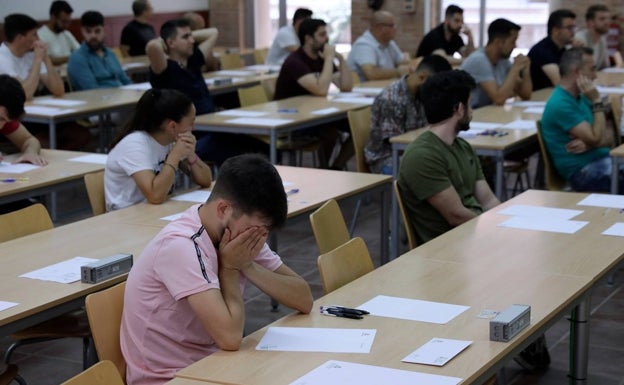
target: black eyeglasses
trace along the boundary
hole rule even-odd
[[[197,243],[196,239],[201,235],[204,230],[204,226],[201,226],[197,232],[190,237],[190,238],[194,244],[198,260],[202,273],[204,277],[207,281],[208,283],[212,283],[211,282],[208,277],[207,274],[203,260],[202,261],[201,251]]]

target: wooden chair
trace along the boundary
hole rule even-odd
[[[91,173],[84,175],[84,181],[92,211],[94,216],[102,214],[106,212],[106,206],[104,188],[104,171],[98,171],[100,172]]]
[[[407,237],[409,249],[413,249],[418,246],[414,230],[408,217],[405,207],[403,203],[402,196],[398,184],[398,180],[393,180],[394,193],[395,193],[399,209],[402,221],[403,221]]]
[[[317,261],[321,280],[325,294],[329,293],[354,280],[374,270],[374,266],[371,259],[367,246],[362,238],[356,237],[346,243],[331,251],[320,255]]]
[[[88,318],[92,331],[93,338],[98,356],[100,360],[107,360],[113,363],[124,382],[125,383],[126,363],[121,351],[120,342],[120,331],[124,299],[125,281],[110,288],[88,295],[85,301]]]
[[[370,172],[365,160],[364,152],[364,148],[370,136],[371,112],[371,107],[369,106],[364,108],[348,111],[347,115],[355,152],[356,163],[358,172]]]
[[[61,385],[124,385],[124,382],[120,376],[114,364],[111,361],[105,360],[99,362],[81,373],[62,383]]]
[[[330,199],[324,204],[316,210],[309,216],[311,225],[320,254],[324,254],[349,241],[350,237],[345,221],[338,203],[334,199]]]
[[[244,66],[242,58],[240,54],[236,53],[231,53],[229,54],[224,54],[219,57],[221,67],[219,67],[223,70],[239,69]]]
[[[11,334],[11,337],[14,341],[4,353],[4,362],[8,364],[12,354],[18,347],[27,344],[41,342],[53,339],[64,338],[83,338],[83,364],[86,369],[88,362],[88,356],[90,331],[86,317],[86,313],[82,310],[76,310]],[[6,241],[53,228],[53,224],[46,207],[39,203],[10,213],[0,215],[0,242]]]
[[[554,167],[551,157],[546,148],[543,138],[541,121],[539,120],[536,122],[537,126],[537,134],[540,147],[541,157],[543,162],[544,168],[545,183],[547,190],[554,191],[561,191],[567,189],[567,181],[561,177],[557,171]]]
[[[614,135],[615,142],[614,143],[615,146],[619,146],[622,142],[621,124],[622,112],[622,95],[609,95],[609,102],[611,106],[611,116],[613,121]]]
[[[262,85],[265,91],[266,96],[269,101],[273,100],[275,92],[277,78],[275,77],[271,77],[273,78],[264,79],[261,81],[261,85]]]
[[[260,49],[255,49],[253,52],[253,56],[255,64],[264,64],[266,60],[266,55],[267,57],[269,48],[262,48]]]
[[[8,365],[2,373],[0,373],[0,385],[9,385],[16,382],[21,385],[26,385],[26,383],[19,375],[17,366],[13,365]]]

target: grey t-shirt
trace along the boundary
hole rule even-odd
[[[485,54],[484,48],[480,48],[467,57],[461,65],[461,69],[466,71],[475,79],[477,86],[472,93],[472,107],[477,108],[486,105],[492,104],[492,100],[488,96],[480,85],[482,82],[494,80],[499,87],[503,83],[512,65],[509,59],[500,59],[494,66]]]

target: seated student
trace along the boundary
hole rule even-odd
[[[19,81],[8,75],[4,74],[0,76],[0,134],[4,135],[22,154],[14,160],[13,163],[31,163],[37,165],[47,165],[47,160],[40,153],[41,145],[37,138],[31,135],[28,131],[17,119],[24,114],[24,105],[26,98],[25,93]],[[2,160],[2,155],[0,152],[0,160]]]
[[[106,205],[108,212],[135,204],[145,200],[154,204],[161,204],[171,191],[176,178],[177,170],[181,169],[191,177],[194,182],[203,187],[211,186],[212,178],[210,169],[195,153],[195,138],[191,132],[195,116],[195,108],[190,99],[178,91],[153,89],[145,92],[139,101],[133,116],[128,122],[124,130],[113,144],[107,159],[105,173],[105,187]]]
[[[279,228],[287,218],[287,201],[282,180],[274,166],[260,156],[246,154],[228,159],[219,170],[219,176],[206,203],[191,206],[181,218],[170,223],[146,246],[129,274],[126,286],[120,338],[122,352],[127,364],[127,383],[134,385],[159,385],[171,380],[176,372],[218,350],[238,350],[242,341],[245,316],[243,292],[247,280],[284,305],[303,313],[310,313],[314,301],[308,284],[284,263],[266,244],[269,231]]]
[[[104,17],[100,12],[94,11],[86,11],[81,18],[81,30],[84,40],[80,48],[71,55],[67,67],[67,73],[71,80],[72,85],[75,90],[86,90],[98,88],[110,88],[132,83],[130,79],[122,68],[114,52],[104,45],[105,32],[104,27]]]
[[[145,55],[146,44],[152,39],[156,37],[155,29],[148,23],[153,15],[153,9],[149,1],[145,0],[135,0],[132,4],[134,18],[123,28],[119,47],[121,52],[124,57]]]
[[[214,54],[214,50],[219,34],[217,28],[210,28],[206,29],[206,24],[203,16],[196,12],[187,12],[181,18],[188,20],[191,31],[197,31],[202,30],[205,35],[204,37],[197,35],[193,36],[196,40],[209,41],[209,45],[205,59],[205,64],[202,68],[202,72],[218,71],[220,66],[220,61]],[[196,46],[200,43],[196,41]]]
[[[475,49],[472,32],[464,23],[463,14],[464,10],[456,5],[449,5],[445,11],[445,19],[443,23],[426,34],[420,44],[416,53],[416,57],[420,57],[432,54],[437,54],[443,56],[453,65],[462,63],[462,59],[457,59],[452,56],[457,52],[464,58],[468,57]],[[465,44],[460,35],[461,31],[468,37],[468,44]]]
[[[78,49],[80,46],[73,34],[67,28],[71,22],[71,15],[73,11],[72,7],[64,0],[56,0],[51,3],[49,14],[50,18],[49,22],[40,27],[37,33],[40,40],[48,45],[48,53],[51,59],[53,65],[58,65],[66,63],[71,53]]]
[[[424,57],[417,67],[415,73],[409,74],[387,86],[375,99],[371,111],[371,123],[369,139],[364,149],[365,158],[371,172],[393,175],[392,159],[392,148],[390,138],[427,125],[427,121],[419,93],[420,87],[428,77],[432,74],[452,69],[448,61],[439,55],[430,55]]]
[[[278,31],[269,49],[265,62],[269,65],[281,65],[291,52],[296,51],[300,45],[298,34],[299,26],[303,20],[311,18],[313,13],[311,10],[304,8],[298,8],[293,15],[292,25],[286,25],[281,27]]]
[[[585,14],[586,28],[575,32],[575,38],[594,51],[594,60],[599,71],[610,66],[610,62],[609,51],[607,45],[607,36],[609,32],[611,20],[611,14],[608,7],[603,4],[594,4],[589,6]],[[618,58],[614,61],[621,61],[621,55],[616,51]]]

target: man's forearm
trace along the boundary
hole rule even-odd
[[[251,266],[244,270],[244,274],[250,281],[264,292],[276,300],[284,305],[297,310],[303,313],[309,313],[311,310],[313,298],[308,284],[300,276],[282,274],[268,270],[254,262]]]

